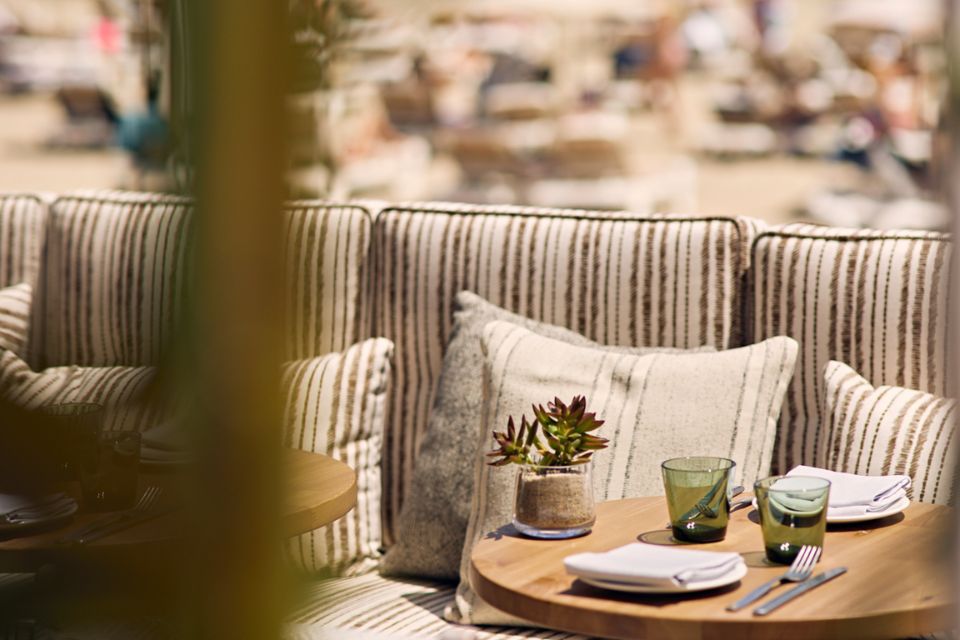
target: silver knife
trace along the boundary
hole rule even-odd
[[[847,567],[837,567],[820,574],[804,582],[783,594],[754,610],[754,615],[761,616],[766,615],[788,602],[817,587],[847,572]]]
[[[122,519],[97,529],[84,535],[74,542],[77,544],[83,545],[100,539],[127,529],[158,518],[168,514],[176,510],[175,506],[170,508],[158,509],[144,514]]]

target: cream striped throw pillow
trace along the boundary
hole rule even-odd
[[[492,429],[505,426],[509,417],[529,413],[531,403],[585,394],[589,409],[606,421],[598,433],[611,441],[610,447],[596,455],[593,464],[594,490],[597,501],[663,494],[660,465],[664,459],[686,455],[719,455],[736,460],[738,480],[745,485],[769,473],[777,421],[784,395],[793,374],[798,345],[791,337],[775,337],[751,346],[710,353],[632,355],[567,344],[504,322],[490,322],[484,329],[482,341],[485,357],[483,422],[480,435],[484,444],[475,454],[475,487],[469,524],[461,561],[461,579],[455,603],[447,613],[451,621],[478,624],[524,624],[484,603],[469,586],[470,552],[486,533],[511,522],[516,468],[487,466],[484,456]]]
[[[380,467],[385,404],[394,344],[386,339],[376,338],[363,341],[340,353],[289,363],[283,368],[284,407],[284,442],[286,446],[307,451],[324,453],[348,464],[357,473],[357,506],[345,516],[331,525],[290,539],[287,550],[298,567],[333,575],[351,575],[373,569],[379,558],[381,543],[381,476]]]
[[[829,467],[834,470],[867,475],[906,474],[912,478],[912,500],[945,504],[952,503],[956,470],[956,448],[954,435],[956,401],[939,397],[925,392],[893,386],[874,387],[855,370],[842,362],[830,361],[824,369],[825,400],[824,415],[827,422]]]
[[[139,402],[153,378],[153,369],[144,367],[92,367],[60,366],[34,372],[22,358],[28,334],[32,292],[29,284],[21,284],[0,290],[0,394],[8,401],[25,410],[35,410],[47,404],[69,402],[90,402],[107,406],[107,429],[141,430],[154,424],[159,420],[159,407]]]

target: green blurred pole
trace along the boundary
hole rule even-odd
[[[196,284],[187,330],[189,348],[182,358],[181,378],[194,400],[200,460],[196,481],[198,503],[195,518],[198,531],[187,588],[193,596],[187,621],[191,636],[224,639],[277,637],[286,598],[280,560],[281,542],[280,429],[278,385],[283,320],[281,242],[285,157],[285,102],[289,69],[285,2],[274,0],[194,0],[189,2],[189,74],[194,117],[189,137],[196,168],[197,223]]]

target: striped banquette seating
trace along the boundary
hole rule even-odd
[[[434,203],[387,206],[373,213],[363,205],[296,201],[285,212],[289,319],[287,359],[308,358],[341,351],[367,338],[382,337],[394,343],[380,466],[379,552],[393,543],[439,376],[445,343],[451,332],[454,295],[465,289],[513,312],[571,329],[607,345],[732,348],[777,335],[790,335],[801,344],[797,367],[781,416],[773,465],[784,470],[796,464],[828,464],[830,447],[822,428],[819,377],[829,359],[846,361],[875,384],[894,384],[947,395],[947,282],[950,248],[947,236],[933,233],[852,231],[794,224],[770,228],[755,220],[736,217],[675,216]],[[176,332],[172,322],[183,293],[190,201],[173,197],[111,192],[60,196],[49,207],[27,195],[0,198],[0,280],[4,286],[26,281],[36,284],[28,352],[31,365],[155,365]],[[402,638],[574,638],[571,634],[526,628],[469,628],[446,623],[442,612],[453,598],[455,583],[381,577],[372,562],[356,573],[315,579],[291,621],[337,633]],[[921,499],[943,502],[945,496],[932,494]]]

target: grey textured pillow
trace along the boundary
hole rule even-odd
[[[462,291],[455,298],[454,326],[445,351],[442,369],[430,417],[419,449],[409,495],[400,514],[397,542],[390,548],[381,564],[381,574],[402,575],[457,581],[474,486],[474,460],[479,449],[487,444],[478,439],[483,398],[482,393],[483,357],[480,341],[484,326],[493,321],[506,321],[567,344],[594,347],[619,353],[636,354],[683,351],[678,349],[615,347],[602,347],[573,331],[520,316],[490,303],[474,293]],[[690,350],[694,352],[713,351],[711,346]]]
[[[610,446],[593,457],[593,488],[597,501],[663,494],[659,463],[671,457],[687,455],[717,455],[732,458],[737,464],[737,478],[748,487],[756,478],[768,475],[780,407],[794,370],[798,345],[791,337],[775,337],[750,346],[713,353],[626,355],[558,342],[509,323],[493,321],[483,329],[482,346],[485,353],[484,385],[488,390],[479,436],[486,440],[493,428],[503,428],[509,416],[529,415],[530,403],[585,394],[589,409],[605,422],[597,434],[610,439]],[[469,585],[470,554],[484,534],[512,521],[516,467],[489,467],[481,451],[474,454],[475,490],[462,557],[461,578],[455,605],[446,615],[452,621],[467,624],[526,624],[484,603]]]

